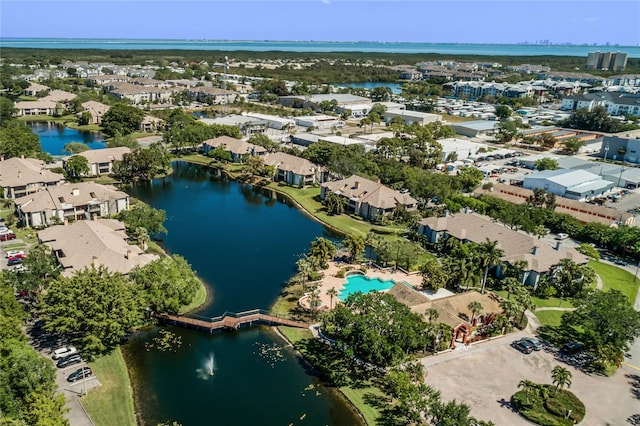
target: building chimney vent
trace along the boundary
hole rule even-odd
[[[539,248],[538,246],[534,246],[532,252],[533,255],[537,255]]]
[[[360,182],[358,181],[356,181],[354,187],[356,188],[354,189],[359,189],[360,185]]]
[[[560,251],[561,247],[562,247],[562,243],[560,241],[556,242],[555,250],[556,249],[558,251]]]
[[[63,223],[65,226],[69,224],[68,218],[65,216],[63,219]]]
[[[93,268],[98,268],[99,264],[98,261],[98,257],[96,256],[92,256],[92,264]]]
[[[21,179],[22,177],[22,171],[18,171],[18,179]]]
[[[78,188],[73,188],[71,192],[72,194],[72,196],[79,196],[80,193]]]
[[[127,250],[125,254],[125,258],[127,259],[131,259],[132,252],[131,250]]]

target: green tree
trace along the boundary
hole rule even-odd
[[[87,144],[80,142],[71,142],[64,145],[64,151],[65,151],[71,154],[78,154],[85,151],[90,150],[90,148]]]
[[[130,279],[142,289],[146,303],[153,311],[170,313],[174,314],[179,312],[180,308],[191,303],[200,284],[191,267],[184,258],[178,255],[174,255],[170,257],[163,257],[141,267],[134,268],[129,275]]]
[[[323,201],[327,209],[327,213],[331,215],[339,215],[343,213],[346,205],[344,198],[330,191],[325,197]]]
[[[558,169],[559,166],[557,160],[550,158],[546,157],[538,160],[534,163],[536,170],[542,171],[545,170],[554,170]]]
[[[299,274],[301,279],[302,279],[303,291],[306,291],[306,281],[308,280],[309,276],[314,270],[312,262],[306,257],[301,258],[296,262],[297,270]]]
[[[562,390],[565,386],[570,387],[571,385],[571,380],[572,376],[571,372],[567,369],[557,364],[552,370],[552,383],[556,386],[555,391]]]
[[[47,289],[50,282],[55,279],[60,273],[60,269],[56,258],[49,246],[44,244],[36,244],[30,248],[27,258],[23,262],[24,270],[19,273],[20,290],[32,290],[40,292]]]
[[[495,108],[495,113],[496,117],[500,120],[504,120],[508,118],[512,115],[512,110],[506,105],[496,105]]]
[[[113,177],[118,180],[124,183],[131,183],[135,181],[149,181],[161,174],[165,173],[168,167],[168,154],[161,145],[152,144],[149,149],[144,149],[138,148],[129,153],[125,153],[121,161],[115,161],[113,168]]]
[[[529,404],[529,397],[534,394],[535,394],[538,388],[537,384],[529,380],[521,380],[518,384],[518,388],[521,388],[524,393],[525,393],[526,399],[526,404]]]
[[[278,151],[280,144],[272,140],[266,135],[263,133],[255,133],[249,138],[248,142],[262,147],[266,149],[270,152]]]
[[[326,294],[330,296],[330,305],[329,309],[333,309],[333,303],[334,297],[336,297],[338,296],[338,292],[335,287],[331,287],[333,288],[328,289],[326,293]]]
[[[3,96],[0,96],[0,126],[4,125],[7,121],[11,120],[18,111],[14,106],[14,103],[9,99]]]
[[[115,134],[126,135],[139,131],[139,127],[144,117],[144,113],[141,109],[131,106],[123,104],[116,104],[111,106],[107,112],[103,115],[102,122],[103,132],[110,137],[117,135]]]
[[[0,155],[6,158],[25,156],[23,157],[33,157],[43,159],[47,157],[42,151],[39,138],[24,122],[12,119],[2,123],[0,126]]]
[[[620,124],[608,114],[607,109],[603,106],[596,106],[590,110],[586,108],[580,108],[575,111],[571,115],[566,121],[559,124],[570,128],[609,133],[615,133],[620,131]]]
[[[448,279],[447,274],[439,264],[437,260],[433,259],[428,259],[422,267],[421,269],[422,281],[422,287],[428,289],[436,293],[440,288],[445,288]]]
[[[576,137],[572,137],[563,142],[564,149],[562,150],[566,153],[570,155],[574,155],[574,154],[578,153],[581,147],[584,146],[585,142],[581,140]]]
[[[83,353],[91,359],[95,356],[107,353],[118,345],[127,332],[142,324],[144,300],[134,285],[119,273],[111,273],[104,267],[88,268],[78,272],[71,278],[61,277],[51,283],[42,303],[41,308],[46,330],[69,336],[74,343],[82,348]]]
[[[91,171],[86,157],[79,155],[72,155],[64,164],[65,177],[72,182],[76,182],[80,180],[82,176],[87,174]]]
[[[118,218],[120,220],[125,224],[127,235],[133,238],[136,234],[136,230],[141,227],[146,229],[151,237],[158,234],[166,234],[167,231],[163,224],[166,218],[166,212],[163,210],[155,209],[144,203],[137,203],[130,210],[126,210],[119,213]]]
[[[467,307],[472,313],[471,324],[474,320],[477,315],[482,312],[483,308],[482,304],[479,302],[475,301],[468,303]]]
[[[518,127],[516,122],[511,120],[504,120],[497,125],[497,129],[496,140],[500,142],[510,142],[518,133]]]
[[[609,363],[615,365],[620,353],[628,348],[630,343],[640,335],[640,313],[634,310],[626,296],[617,290],[603,291],[590,290],[584,296],[574,300],[575,310],[564,314],[562,318],[562,327],[575,327],[581,329],[580,338],[586,348],[590,349],[600,357],[599,361],[603,364]],[[608,347],[607,351],[601,350]]]
[[[309,251],[307,256],[313,265],[316,265],[323,269],[327,269],[328,265],[327,261],[331,258],[336,255],[336,248],[332,241],[322,237],[318,237],[313,241],[311,242]]]
[[[135,136],[131,134],[124,135],[124,136],[119,133],[117,133],[107,141],[107,145],[109,148],[120,147],[127,147],[133,150],[140,147],[139,143]]]
[[[349,234],[343,241],[343,246],[349,251],[350,261],[355,263],[365,249],[365,241],[362,236],[353,234]]]

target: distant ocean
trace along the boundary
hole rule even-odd
[[[358,52],[405,53],[468,54],[495,56],[536,56],[545,55],[586,57],[589,52],[599,51],[624,52],[631,58],[640,58],[640,46],[545,45],[525,44],[469,44],[447,43],[367,42],[325,42],[303,41],[236,41],[214,40],[174,40],[152,39],[96,39],[42,38],[1,38],[0,47],[64,49],[149,50],[190,50],[251,51],[322,52]]]

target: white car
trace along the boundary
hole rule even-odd
[[[52,358],[55,360],[60,359],[69,355],[76,354],[77,352],[76,348],[72,346],[68,346],[70,347],[62,347],[54,351],[53,354]]]
[[[564,233],[558,233],[556,237],[554,238],[557,240],[563,240],[568,238],[569,236],[568,234]]]
[[[8,258],[13,257],[19,255],[25,255],[25,252],[21,250],[9,250],[11,251],[7,251],[5,257]]]

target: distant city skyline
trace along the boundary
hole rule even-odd
[[[3,0],[0,4],[0,37],[170,39],[309,41],[356,41],[389,42],[531,44],[560,44],[626,46],[640,46],[640,2],[631,0],[589,1],[514,0],[510,1],[398,1],[382,0],[356,1],[334,0],[228,1],[206,0],[195,1],[153,0],[140,1],[102,0],[68,1],[46,0]]]

